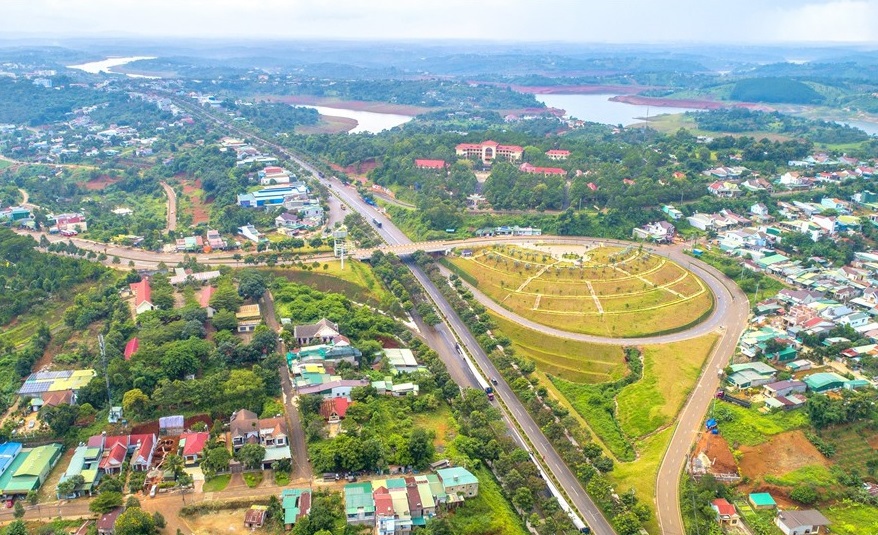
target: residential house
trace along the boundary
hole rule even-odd
[[[817,534],[823,532],[828,532],[824,529],[830,525],[830,521],[817,510],[798,510],[796,511],[778,511],[774,521],[778,528],[786,535],[796,535]]]
[[[261,312],[258,304],[252,304],[250,305],[243,305],[236,314],[236,318],[238,323],[237,332],[242,333],[253,332],[256,326],[260,325],[262,322]]]
[[[799,393],[803,393],[807,390],[807,386],[804,382],[795,380],[785,380],[764,385],[763,390],[763,396],[772,398],[780,396],[788,397],[791,394]]]
[[[56,491],[56,495],[58,499],[72,499],[86,494],[91,496],[95,490],[101,473],[98,468],[98,463],[100,455],[98,448],[90,448],[83,443],[76,447],[65,471],[59,480],[59,484],[71,479],[75,476],[82,476],[84,482],[74,488],[71,494],[61,495]]]
[[[564,169],[555,167],[538,167],[528,163],[524,163],[519,166],[520,171],[531,174],[537,174],[545,176],[565,176],[568,174]]]
[[[249,224],[238,228],[238,234],[251,241],[257,244],[268,241],[264,237],[262,233],[257,230],[252,224]]]
[[[447,165],[444,160],[426,159],[415,159],[414,163],[417,169],[428,170],[444,170]]]
[[[338,335],[338,341],[331,344],[324,344],[302,347],[287,353],[287,362],[291,369],[295,365],[317,364],[334,365],[343,361],[355,365],[359,363],[362,354],[357,348],[350,346],[345,337]]]
[[[135,316],[139,315],[145,312],[153,310],[156,308],[151,301],[151,288],[148,277],[144,277],[140,282],[129,284],[129,287],[134,296],[134,312]]]
[[[290,530],[302,517],[306,516],[310,513],[311,505],[311,493],[309,489],[283,489],[281,493],[281,501],[284,512],[284,524],[286,529]]]
[[[660,243],[672,243],[674,239],[676,232],[675,226],[666,221],[659,221],[649,223],[639,228],[633,229],[633,236],[636,238],[654,241]]]
[[[136,353],[139,348],[139,341],[137,337],[134,337],[126,343],[123,353],[123,357],[126,361],[130,360],[132,356]]]
[[[345,418],[346,412],[351,403],[347,398],[341,397],[336,398],[329,398],[322,400],[320,408],[320,413],[324,420],[330,423],[336,423]]]
[[[712,218],[707,214],[700,213],[696,213],[691,216],[687,218],[687,222],[693,227],[703,231],[708,231],[714,229],[714,222]]]
[[[449,495],[456,495],[464,497],[475,497],[478,493],[479,480],[470,472],[461,466],[442,469],[436,471],[444,487],[445,493]]]
[[[370,384],[368,380],[352,380],[334,379],[327,382],[297,388],[298,394],[303,395],[318,394],[323,396],[332,398],[337,397],[344,397],[350,399],[351,389],[358,387],[366,386]]]
[[[204,448],[209,439],[209,432],[187,432],[180,435],[180,442],[182,445],[182,456],[184,463],[190,466],[196,465],[202,458]]]
[[[246,444],[259,444],[265,448],[265,456],[263,460],[263,468],[268,469],[273,462],[283,459],[291,459],[286,421],[283,416],[261,419],[254,413],[245,409],[242,409],[233,414],[230,424],[230,434],[233,448],[236,452]]]
[[[300,346],[305,346],[316,343],[329,344],[340,335],[338,328],[338,324],[332,322],[325,318],[324,318],[313,324],[295,326],[293,330],[294,337]]]
[[[207,316],[208,318],[212,318],[217,310],[210,305],[211,300],[216,290],[216,287],[208,285],[202,288],[198,296],[199,306],[206,310]]]
[[[384,355],[387,360],[396,373],[410,373],[418,371],[421,367],[416,360],[412,351],[406,348],[388,348],[383,350]]]
[[[18,391],[18,396],[31,398],[31,407],[35,412],[44,405],[57,405],[61,403],[75,404],[78,391],[90,382],[95,375],[94,370],[87,369],[85,370],[68,370],[32,373],[26,379]]]
[[[708,192],[712,195],[719,197],[731,198],[740,195],[741,191],[738,185],[732,182],[718,180],[708,185]]]
[[[666,214],[669,217],[674,220],[678,220],[683,218],[684,214],[682,212],[671,205],[666,205],[662,207],[662,212]]]
[[[52,226],[60,232],[75,232],[77,233],[86,231],[88,227],[86,219],[84,215],[80,213],[66,213],[62,214],[46,216],[48,220],[52,221]]]
[[[282,228],[296,230],[304,227],[299,221],[298,215],[288,212],[283,212],[275,218],[275,224],[276,228]]]
[[[776,378],[776,370],[767,364],[758,361],[748,363],[736,364],[730,365],[731,373],[726,381],[731,385],[738,388],[748,388],[760,386],[774,382]]]
[[[187,237],[176,239],[176,252],[199,252],[203,250],[204,246],[203,238],[200,236],[189,236]]]
[[[124,510],[122,507],[118,507],[102,515],[98,520],[96,524],[98,535],[115,535],[115,525],[118,518]]]
[[[375,520],[375,502],[373,496],[372,482],[367,482],[352,483],[345,485],[344,490],[346,519],[348,524],[373,524]]]
[[[719,498],[711,501],[711,508],[715,511],[717,522],[722,526],[737,526],[739,522],[740,518],[734,505],[723,498]]]
[[[741,184],[742,188],[752,192],[773,192],[774,188],[772,184],[766,180],[762,178],[751,178],[744,180]]]
[[[227,242],[223,239],[218,231],[210,229],[208,229],[206,233],[207,244],[211,249],[216,250],[225,250],[227,246]]]

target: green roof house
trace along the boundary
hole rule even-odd
[[[284,510],[284,522],[286,529],[290,530],[300,518],[309,514],[311,506],[311,493],[309,489],[284,489],[281,494],[282,506]]]
[[[752,493],[748,495],[748,500],[754,509],[761,510],[775,509],[777,505],[770,493]]]
[[[19,495],[26,494],[32,490],[37,490],[44,481],[60,456],[63,447],[59,444],[47,444],[33,449],[29,451],[23,461],[12,474],[11,478],[1,487],[4,495]],[[20,457],[26,452],[21,452]]]
[[[836,373],[830,372],[820,372],[805,377],[804,380],[809,390],[818,393],[824,393],[841,389],[847,380],[843,377]]]
[[[470,472],[462,467],[453,467],[437,470],[437,474],[442,482],[446,493],[450,496],[455,495],[461,497],[472,497],[478,495],[478,488],[479,480]]]
[[[787,346],[779,351],[770,354],[766,354],[766,358],[776,363],[783,363],[795,361],[797,357],[797,351],[795,347],[791,346]]]
[[[375,518],[375,503],[372,493],[373,491],[371,482],[350,483],[344,486],[345,504],[347,522],[353,524],[367,523],[372,524]]]
[[[776,370],[767,364],[759,361],[732,365],[730,367],[732,372],[726,380],[731,385],[738,388],[748,388],[761,386],[775,381],[776,375]]]

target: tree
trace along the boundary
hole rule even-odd
[[[7,527],[5,531],[6,535],[28,535],[27,529],[24,521],[20,519],[17,519]]]
[[[408,443],[408,450],[413,466],[419,469],[423,469],[430,463],[435,452],[435,448],[433,444],[433,439],[427,431],[421,428],[415,428],[410,435]]]
[[[234,332],[237,328],[237,320],[235,312],[231,310],[218,310],[211,319],[211,322],[216,330],[221,331],[229,331]]]
[[[14,502],[13,515],[16,520],[21,519],[25,514],[25,509],[23,504],[21,500],[17,500]]]
[[[137,387],[126,392],[123,396],[122,404],[125,414],[129,414],[134,418],[143,416],[146,412],[149,404],[149,398],[144,394],[142,390]]]
[[[141,504],[138,498],[134,496],[129,496],[126,501],[125,504],[126,509],[137,507],[141,507]]]
[[[230,281],[224,281],[219,284],[210,301],[210,305],[217,310],[225,310],[235,312],[239,309],[242,303],[241,298]]]
[[[38,495],[36,491],[31,490],[27,494],[25,499],[29,505],[36,505],[38,501]]]
[[[265,293],[267,286],[263,276],[260,272],[250,269],[242,272],[240,278],[238,292],[241,297],[257,300]]]
[[[115,531],[116,535],[153,535],[156,529],[156,525],[152,515],[139,508],[131,508],[123,512],[117,519],[115,525]]]
[[[89,505],[89,510],[98,514],[104,514],[118,507],[121,507],[123,503],[123,497],[121,492],[111,491],[102,491]]]
[[[254,469],[259,468],[265,455],[265,448],[258,444],[246,444],[235,454],[235,458],[247,468]]]
[[[791,491],[790,498],[804,505],[811,505],[817,502],[819,497],[815,488],[810,485],[799,485]]]
[[[207,450],[201,463],[202,469],[207,477],[213,477],[216,473],[226,471],[229,467],[229,463],[231,459],[231,455],[225,447],[222,446],[213,448]]]
[[[533,493],[528,487],[520,487],[516,489],[512,498],[512,502],[521,512],[526,514],[528,512],[533,508],[534,504]]]
[[[41,419],[46,422],[55,434],[59,436],[65,435],[75,423],[78,413],[78,409],[74,406],[62,404],[55,406],[45,406],[41,409],[40,414]]]
[[[159,511],[153,512],[153,521],[156,528],[161,529],[165,528],[166,522],[164,517]]]
[[[640,532],[641,524],[635,513],[629,511],[616,516],[613,520],[613,523],[617,531],[621,535],[634,535]]]

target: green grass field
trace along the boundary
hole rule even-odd
[[[620,347],[608,345],[582,342],[550,336],[522,326],[497,315],[491,314],[492,319],[496,322],[499,331],[510,338],[517,353],[534,361],[539,371],[570,381],[580,383],[598,383],[619,379],[625,375],[624,355]]]
[[[262,483],[264,474],[261,470],[257,472],[248,472],[243,474],[243,478],[246,484],[250,488],[254,488],[258,486]]]
[[[2,170],[12,166],[12,162],[9,161],[4,159],[0,159],[0,170]]]
[[[215,477],[208,481],[205,481],[203,487],[203,492],[215,492],[224,490],[230,482],[231,475],[225,474],[223,475],[219,475]]]
[[[778,477],[767,475],[763,478],[767,482],[783,486],[794,487],[800,484],[810,484],[823,487],[828,487],[834,484],[836,479],[831,473],[829,468],[822,465],[817,464],[802,467]]]
[[[723,411],[731,411],[732,420],[727,422],[721,421],[719,426],[722,433],[730,445],[738,444],[752,446],[756,446],[765,442],[772,436],[784,432],[807,427],[809,423],[807,415],[803,410],[765,414],[761,414],[754,408],[748,409],[727,403],[717,402],[722,403]]]
[[[824,430],[819,433],[821,437],[834,445],[837,453],[833,456],[834,463],[847,470],[858,470],[861,474],[867,472],[866,462],[872,459],[878,458],[878,455],[870,443],[870,439],[874,440],[876,433],[876,428],[866,422],[838,426],[828,430]]]
[[[646,346],[643,350],[644,372],[642,380],[624,388],[617,396],[617,417],[624,432],[633,437],[641,437],[671,423],[683,405],[697,379],[706,360],[718,338],[715,333],[694,339],[665,345]]]
[[[373,272],[369,265],[361,262],[346,262],[343,271],[339,260],[322,263],[320,268],[310,271],[297,268],[269,269],[275,276],[284,278],[290,281],[306,285],[323,292],[331,292],[343,294],[355,302],[366,303],[375,306],[382,304],[382,300],[392,297],[384,288]],[[329,269],[323,269],[323,264],[327,265]]]
[[[544,250],[513,246],[496,246],[477,250],[472,258],[453,258],[448,261],[482,292],[509,310],[540,323],[568,331],[619,337],[646,335],[680,330],[700,321],[712,310],[713,296],[699,279],[676,264],[637,248],[599,247],[577,254],[564,255],[557,248]]]
[[[637,442],[635,446],[638,452],[638,457],[635,461],[623,463],[617,463],[609,475],[618,494],[633,488],[640,501],[653,509],[656,480],[658,469],[673,433],[673,428],[668,428]],[[644,526],[649,533],[661,533],[654,513],[652,517]]]
[[[867,505],[852,503],[839,503],[827,508],[821,508],[821,512],[832,522],[831,528],[833,533],[839,533],[847,535],[873,534],[878,533],[878,508]]]
[[[452,532],[456,534],[479,535],[528,535],[527,531],[521,520],[501,493],[499,485],[493,476],[487,469],[481,467],[473,471],[479,481],[479,492],[477,496],[467,500],[446,517],[451,525]]]

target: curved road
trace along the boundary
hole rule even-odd
[[[165,192],[167,197],[167,231],[175,231],[177,226],[177,199],[176,194],[172,187],[162,180],[161,185]]]

